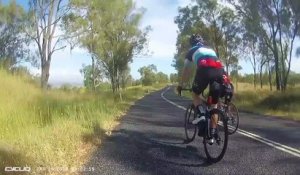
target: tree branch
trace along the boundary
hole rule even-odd
[[[55,49],[53,49],[50,53],[51,57],[52,55],[55,51],[56,51],[66,48],[66,46],[62,46],[62,47]]]

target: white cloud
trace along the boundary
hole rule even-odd
[[[87,50],[82,48],[76,47],[71,51],[73,54],[88,54]]]
[[[40,69],[39,69],[35,67],[30,67],[29,70],[32,75],[39,76],[41,73]]]
[[[69,68],[66,67],[65,69],[61,68],[55,68],[51,69],[50,74],[49,80],[49,84],[53,86],[60,86],[64,84],[81,85],[83,84],[83,77],[80,73],[79,71],[74,71],[71,67]]]
[[[141,58],[135,58],[131,66],[131,73],[135,79],[140,77],[140,76],[137,70],[141,67],[153,64],[157,65],[158,70],[168,74],[176,72],[175,70],[171,65],[173,61],[174,53],[176,52],[177,26],[174,22],[175,17],[178,15],[178,10],[179,6],[185,6],[189,4],[190,0],[135,0],[137,3],[137,8],[142,6],[147,9],[142,20],[142,27],[149,25],[154,29],[149,33],[149,50],[153,52],[153,54],[145,59]]]
[[[178,12],[178,7],[183,6],[189,4],[190,0],[180,0],[176,1],[172,0],[167,0],[163,1],[157,0],[146,0],[140,1],[136,0],[137,4],[137,8],[142,6],[146,8],[147,10],[145,14],[143,19],[142,26],[150,25],[153,29],[149,35],[149,50],[153,52],[152,57],[163,59],[173,58],[174,54],[176,51],[177,26],[174,22],[174,19]]]
[[[82,64],[88,65],[91,62],[89,54],[83,49],[79,48],[76,48],[71,51],[69,46],[68,45],[65,49],[59,50],[53,53],[49,75],[50,73],[49,82],[52,86],[59,86],[65,84],[82,85],[83,80],[83,76],[80,73],[80,69],[82,68]],[[31,66],[30,71],[33,75],[41,75],[41,70],[37,68]]]
[[[291,70],[296,72],[299,73],[300,73],[300,58],[293,58],[291,64]]]
[[[165,44],[161,42],[157,41],[151,41],[149,44],[149,49],[154,52],[153,53],[151,56],[152,57],[163,59],[168,59],[173,58],[175,51],[176,48],[175,45],[171,44]]]
[[[83,76],[80,73],[80,69],[82,68],[82,64],[88,65],[91,62],[89,54],[83,49],[79,48],[76,48],[71,51],[70,50],[69,45],[68,47],[62,50],[56,51],[53,55],[52,61],[50,69],[50,75],[49,82],[51,85],[58,86],[64,84],[69,84],[82,85],[83,80]]]
[[[183,7],[188,5],[191,4],[191,0],[177,0],[178,2],[178,6]]]

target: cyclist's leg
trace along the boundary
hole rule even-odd
[[[213,69],[209,69],[208,73],[210,81],[210,94],[212,97],[212,103],[210,107],[212,109],[212,113],[211,122],[212,133],[214,133],[214,129],[217,128],[218,116],[218,114],[214,112],[213,108],[214,109],[217,109],[217,106],[219,98],[221,94],[221,86],[222,76],[223,70],[221,69],[217,69],[211,68]]]
[[[217,109],[218,97],[219,99],[220,93],[219,94],[220,87],[217,87],[221,85],[211,85],[213,84],[209,85],[212,86],[210,90],[210,91],[212,98],[212,104],[210,106],[211,112],[212,110],[211,124],[211,128],[214,129],[217,127],[218,118],[218,114],[214,112],[214,109]]]
[[[198,68],[195,76],[192,88],[193,94],[193,103],[195,107],[196,107],[203,103],[202,98],[201,100],[200,95],[208,85],[209,83],[208,79],[206,78],[207,76],[206,70],[201,68]],[[197,112],[199,112],[197,107]]]
[[[194,106],[198,106],[203,103],[202,102],[202,101],[199,95],[200,94],[198,94],[194,92],[192,94],[193,98],[193,102]]]

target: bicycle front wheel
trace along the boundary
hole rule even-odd
[[[186,141],[188,142],[192,142],[194,140],[196,133],[196,125],[192,124],[192,122],[195,118],[195,114],[196,116],[194,109],[194,105],[189,105],[186,110],[185,117],[185,129]]]
[[[228,130],[227,121],[224,116],[222,112],[219,109],[218,112],[218,122],[216,130],[217,134],[215,135],[214,136],[209,136],[209,129],[206,129],[205,137],[203,138],[204,140],[203,141],[204,145],[205,153],[209,162],[214,163],[215,163],[221,160],[224,156],[227,148],[228,140]],[[214,141],[215,142],[211,143],[208,141],[213,137],[214,137]]]
[[[228,126],[228,134],[230,135],[236,132],[238,128],[239,124],[239,115],[237,107],[232,103],[230,101],[227,106],[226,111],[228,122],[227,120]]]

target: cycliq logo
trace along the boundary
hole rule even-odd
[[[5,167],[5,171],[8,172],[30,172],[31,170],[31,168],[29,167]]]

